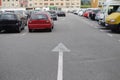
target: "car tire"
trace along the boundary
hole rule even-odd
[[[24,28],[26,27],[22,27],[22,30],[26,29]]]
[[[57,20],[57,18],[54,19]]]
[[[32,29],[29,29],[29,32],[32,32]]]
[[[52,29],[48,29],[48,32],[52,32]]]
[[[21,32],[21,28],[19,26],[17,29],[16,27],[16,32],[19,33]]]

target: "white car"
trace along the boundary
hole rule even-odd
[[[78,14],[80,16],[82,16],[86,9],[81,9]]]

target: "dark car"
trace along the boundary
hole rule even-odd
[[[57,13],[54,11],[48,11],[51,16],[51,17],[53,20],[57,20]]]
[[[97,10],[92,10],[89,14],[89,18],[93,20],[95,20],[96,14],[101,10],[99,9],[95,9]]]
[[[66,16],[65,12],[63,11],[57,11],[57,15],[60,16]]]
[[[22,29],[23,30],[25,26],[24,25],[23,21],[19,15],[20,14],[10,13],[2,13],[0,16],[0,31],[3,30],[10,31],[14,31],[19,33],[19,31],[20,33]]]

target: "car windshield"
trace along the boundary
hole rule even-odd
[[[96,13],[100,11],[101,10],[94,10],[92,11]]]
[[[17,17],[13,14],[2,14],[0,17],[0,19],[11,20],[15,20],[16,18]]]
[[[47,11],[51,14],[56,14],[56,12],[52,11]]]
[[[34,19],[32,20],[37,19],[48,19],[46,15],[44,14],[33,14],[31,17],[31,19]]]
[[[120,6],[117,10],[117,12],[120,12]]]

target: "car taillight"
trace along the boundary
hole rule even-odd
[[[29,23],[32,23],[32,20],[29,20]]]
[[[46,20],[46,23],[50,23],[50,21],[48,20]]]

